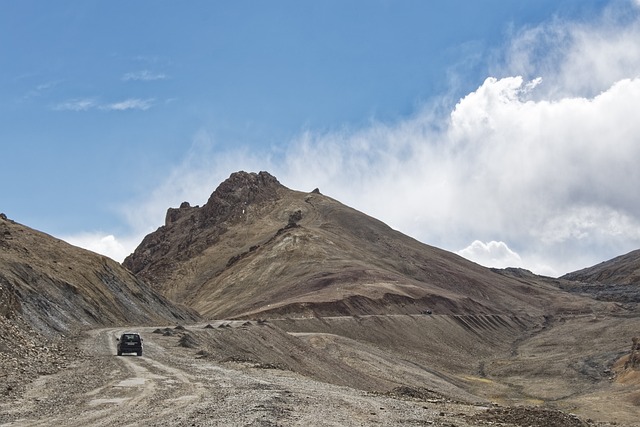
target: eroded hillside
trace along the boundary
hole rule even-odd
[[[171,303],[114,261],[106,257],[72,246],[61,240],[21,225],[3,217],[0,221],[0,260],[1,311],[7,318],[13,313],[19,313],[27,323],[44,334],[63,333],[82,325],[91,326],[126,324],[142,324],[170,320],[194,320],[194,314]]]

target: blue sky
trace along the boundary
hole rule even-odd
[[[634,163],[640,156],[637,121],[640,80],[640,6],[636,0],[338,1],[227,2],[197,1],[181,4],[165,1],[0,1],[0,141],[2,148],[0,210],[16,221],[120,260],[134,249],[144,235],[161,225],[167,208],[183,201],[202,205],[216,186],[233,172],[268,170],[290,188],[309,191],[318,186],[322,192],[361,210],[426,243],[456,252],[487,266],[521,266],[551,276],[587,266],[640,247],[640,179]]]

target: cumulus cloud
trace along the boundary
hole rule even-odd
[[[458,254],[466,258],[474,261],[485,266],[498,268],[515,267],[519,267],[523,264],[520,256],[509,248],[506,243],[493,241],[486,243],[476,240],[467,247],[459,251]]]
[[[640,101],[640,79],[623,79],[596,97],[571,97],[550,101],[529,99],[539,82],[527,82],[521,77],[489,78],[477,90],[460,100],[449,115],[445,129],[432,130],[432,115],[424,114],[396,125],[379,125],[349,133],[305,134],[295,143],[279,173],[290,184],[305,188],[322,187],[324,192],[358,208],[425,242],[451,250],[458,250],[476,240],[505,242],[523,257],[520,265],[533,269],[540,263],[537,254],[543,253],[551,259],[544,263],[558,274],[594,263],[640,246],[640,195],[634,190],[640,182],[640,172],[635,164],[640,152],[637,136],[640,132],[640,123],[632,118],[634,104]]]
[[[69,243],[109,257],[120,262],[131,253],[131,247],[138,244],[140,240],[143,236],[136,236],[133,238],[121,240],[115,237],[114,235],[100,232],[82,233],[74,235],[64,236],[63,239]]]
[[[243,149],[220,149],[204,131],[195,136],[192,149],[168,177],[146,200],[122,209],[135,230],[149,230],[162,224],[166,208],[187,200],[193,204],[204,203],[214,188],[234,170],[268,170],[290,188],[306,191],[319,187],[322,192],[385,222],[426,243],[456,252],[487,266],[520,266],[541,274],[557,275],[596,263],[640,247],[640,170],[636,163],[640,156],[640,121],[636,118],[640,95],[640,19],[618,18],[610,10],[599,21],[589,24],[552,22],[516,33],[493,77],[489,77],[474,91],[462,97],[443,114],[437,99],[409,118],[395,123],[373,123],[363,128],[327,132],[305,131],[288,143],[285,150],[251,153]]]
[[[537,95],[541,98],[554,99],[570,96],[594,96],[603,91],[619,80],[640,77],[640,50],[637,42],[640,38],[640,28],[637,15],[637,8],[628,8],[619,3],[615,3],[604,11],[602,16],[596,22],[567,22],[559,18],[535,27],[521,29],[513,35],[508,46],[504,51],[504,61],[497,61],[493,69],[494,75],[520,75],[528,79],[544,75],[545,84]],[[632,4],[638,5],[640,0],[633,0]]]

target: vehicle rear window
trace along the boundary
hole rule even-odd
[[[139,336],[134,334],[124,334],[122,337],[123,340],[128,341],[137,341],[139,340]]]

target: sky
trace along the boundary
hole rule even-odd
[[[602,262],[640,247],[640,0],[457,0],[195,1],[179,3],[171,1],[0,1],[0,210],[13,220],[120,261],[135,249],[145,235],[163,225],[166,210],[185,201],[202,206],[217,186],[235,171],[268,171],[289,188],[308,192],[314,188],[427,244],[449,250],[488,267],[518,267],[554,277]]]

